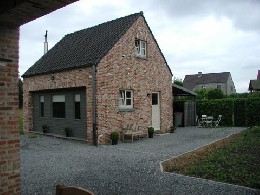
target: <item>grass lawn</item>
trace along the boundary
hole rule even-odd
[[[191,164],[184,168],[177,165],[174,167],[172,171],[186,175],[228,183],[244,186],[257,189],[260,189],[260,126],[257,127],[253,127],[246,130],[232,142],[227,144],[221,148],[214,151],[210,153],[203,158],[199,160],[195,163]]]

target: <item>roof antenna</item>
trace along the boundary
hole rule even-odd
[[[47,36],[47,32],[49,31],[46,30],[45,38],[44,47],[44,53],[45,55],[48,51],[48,47]]]

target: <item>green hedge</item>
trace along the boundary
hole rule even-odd
[[[201,100],[197,101],[197,114],[199,117],[204,114],[207,115],[212,116],[217,119],[218,115],[222,115],[222,118],[221,125],[228,126],[229,126],[233,125],[233,121],[235,126],[249,126],[260,125],[260,98],[244,98],[234,99],[226,98],[228,99],[208,100]],[[232,115],[234,115],[234,122],[232,119]]]
[[[246,102],[246,109],[245,107],[246,113],[246,120],[245,122],[246,126],[259,126],[260,124],[260,98],[248,98]]]

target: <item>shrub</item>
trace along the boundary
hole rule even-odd
[[[112,133],[111,131],[110,138],[112,140],[118,140],[119,138],[119,133],[115,131],[113,131]]]
[[[149,128],[148,126],[148,132],[149,134],[153,134],[154,132],[154,128],[150,126]]]

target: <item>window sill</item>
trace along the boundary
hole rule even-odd
[[[133,108],[119,108],[119,112],[134,112],[136,110]]]
[[[148,60],[148,57],[146,56],[144,56],[137,54],[136,53],[135,57],[140,59],[147,60]]]

